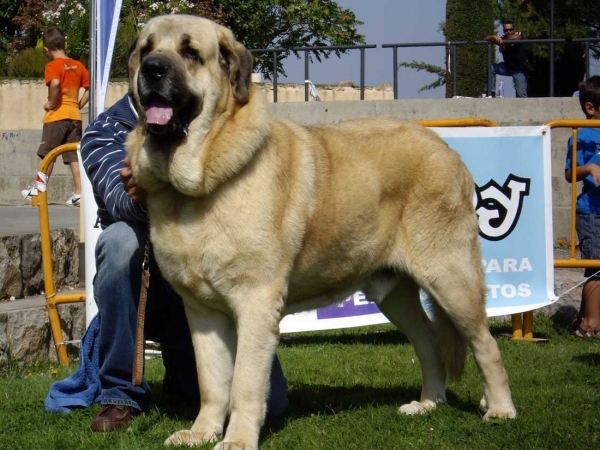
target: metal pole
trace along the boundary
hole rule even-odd
[[[494,47],[493,46],[492,42],[488,42],[488,75],[487,90],[486,94],[488,97],[491,96],[492,90],[493,77],[492,70],[492,51]],[[495,92],[495,87],[493,89]]]
[[[555,76],[554,63],[555,45],[553,41],[550,44],[550,97],[554,97]],[[551,10],[550,31],[551,39],[554,39],[554,0],[551,0]]]
[[[586,64],[586,71],[584,80],[590,77],[590,53],[589,44],[590,44],[587,40],[585,43]]]
[[[453,66],[453,96],[457,96],[457,47],[454,43],[453,45],[452,43]]]
[[[365,50],[364,48],[360,48],[360,58],[361,56],[360,63],[360,100],[364,100],[365,80]]]
[[[309,52],[310,51],[306,50],[304,51],[305,55],[305,79],[304,77],[305,83],[304,82],[305,89],[305,102],[309,102],[309,87],[305,80],[310,80],[309,75]]]
[[[273,51],[273,79],[274,99],[274,103],[277,103],[277,51]]]
[[[91,0],[90,7],[89,42],[89,60],[88,64],[92,85],[89,94],[89,122],[91,123],[96,117],[96,100],[98,83],[97,74],[97,54],[96,33],[97,11],[96,0]]]
[[[393,53],[393,58],[394,74],[393,81],[394,99],[398,99],[398,75],[399,71],[397,59],[397,47],[392,47]]]

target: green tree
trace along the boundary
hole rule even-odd
[[[66,36],[67,44],[67,54],[71,57],[81,61],[87,66],[89,58],[89,31],[90,25],[89,8],[90,0],[60,0],[51,2],[48,8],[41,14],[44,21],[44,28],[55,26],[63,30]]]
[[[78,59],[87,65],[89,50],[89,0],[26,0],[19,2],[12,2],[17,4],[16,14],[10,20],[17,30],[11,35],[6,47],[9,58],[15,57],[18,53],[28,48],[34,48],[42,37],[44,29],[52,26],[56,26],[62,29],[67,37],[68,53],[71,57]]]
[[[446,7],[446,21],[443,29],[447,41],[467,41],[471,42],[483,39],[487,35],[494,34],[494,0],[482,0],[474,2],[470,0],[447,0]],[[457,72],[457,95],[475,97],[484,92],[487,80],[488,49],[486,45],[457,46],[457,67],[447,67],[446,97],[450,99],[453,95],[453,75],[449,72],[453,70]]]
[[[600,38],[600,2],[584,0],[555,0],[554,23],[554,37],[567,39],[567,43],[555,45],[554,65],[555,69],[555,95],[563,95],[570,96],[584,76],[584,44],[571,42],[575,38]],[[550,2],[546,0],[492,0],[493,16],[497,21],[510,20],[514,22],[517,29],[523,32],[526,38],[551,38],[551,19]],[[546,44],[527,44],[530,58],[535,70],[529,79],[529,95],[533,97],[549,96],[550,45]],[[492,32],[484,32],[471,39],[465,33],[452,34],[448,23],[455,18],[461,23],[471,16],[467,9],[479,6],[487,8],[486,2],[464,2],[457,0],[447,0],[447,22],[441,25],[447,40],[480,40],[485,35]],[[445,84],[451,80],[443,67],[413,61],[398,64],[399,66],[423,70],[438,75],[438,80],[421,88],[421,90],[431,89]],[[467,62],[469,62],[471,53],[475,48],[486,47],[470,45],[460,49],[458,54],[459,62],[457,84],[463,78],[462,73],[461,53],[467,53]],[[600,58],[600,44],[590,44],[592,58]],[[467,5],[459,9],[455,8],[455,2]],[[459,86],[459,95],[465,95]],[[447,85],[447,96],[451,89]]]
[[[164,14],[183,13],[196,15],[208,18],[224,25],[225,14],[222,8],[216,5],[214,0],[189,1],[185,0],[167,0],[160,2],[153,0],[124,0],[121,11],[119,26],[114,49],[111,70],[111,76],[117,78],[127,78],[128,56],[130,47],[135,40],[142,26],[153,17]]]
[[[250,49],[282,48],[289,49],[285,52],[277,55],[278,61],[289,56],[293,47],[356,45],[365,43],[364,37],[358,33],[357,26],[362,24],[351,10],[342,7],[334,1],[328,0],[246,0],[242,2],[238,0],[214,0],[226,13],[225,24],[231,28],[240,42]],[[257,62],[257,69],[270,79],[273,65],[273,54],[254,55]],[[318,61],[330,57],[332,51],[320,51],[311,53]],[[278,72],[284,74],[283,65],[279,61]],[[347,51],[333,51],[338,57]],[[296,58],[301,56],[294,51]]]
[[[0,0],[0,76],[4,76],[7,75],[7,65],[6,65],[8,53],[8,45],[17,34],[18,30],[17,25],[13,23],[12,19],[16,14],[20,5],[13,0]]]
[[[46,7],[46,2],[39,0],[26,0],[18,2],[13,2],[14,9],[11,10],[11,14],[17,13],[9,19],[14,27],[6,46],[9,57],[14,55],[23,49],[36,46],[37,41],[40,37],[45,23],[42,17],[42,14]]]
[[[336,46],[364,43],[364,37],[358,34],[357,26],[362,24],[351,11],[330,0],[203,0],[124,0],[113,58],[112,77],[127,77],[127,57],[130,46],[137,35],[141,26],[151,18],[160,14],[187,13],[203,16],[230,27],[238,39],[250,49],[282,47],[289,50],[277,57],[282,59],[289,54],[292,47],[328,45]],[[89,37],[88,14],[90,0],[23,0],[14,21],[19,33],[7,34],[7,50],[14,54],[29,47],[34,47],[44,28],[54,25],[64,30],[68,37],[70,55],[87,62]],[[273,63],[272,54],[256,55],[258,70],[270,79]],[[319,60],[330,57],[331,51],[314,52],[314,57]],[[283,67],[279,62],[278,72],[284,74]],[[0,0],[0,5],[7,1],[12,4],[11,0]],[[343,51],[333,51],[339,56]]]
[[[6,46],[16,34],[18,29],[12,20],[17,13],[20,3],[13,0],[0,0],[0,51],[6,51]]]

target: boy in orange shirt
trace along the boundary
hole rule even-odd
[[[65,52],[67,46],[64,32],[54,26],[44,32],[43,37],[44,49],[52,60],[45,67],[45,81],[48,88],[48,100],[43,107],[46,112],[43,121],[42,139],[37,154],[42,160],[51,150],[60,145],[80,141],[82,136],[82,119],[80,111],[87,103],[89,99],[89,73],[82,63],[68,57]],[[75,190],[66,203],[69,206],[80,206],[81,186],[79,165],[76,151],[62,153],[63,163],[70,166],[75,186]],[[32,196],[37,194],[37,188],[22,190],[23,196],[28,199]],[[54,163],[49,166],[47,176],[51,175]],[[79,99],[79,92],[82,87],[86,90]]]

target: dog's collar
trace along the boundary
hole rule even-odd
[[[132,100],[131,96],[127,96],[130,108],[134,115],[136,120],[139,120],[139,116],[135,107]]]

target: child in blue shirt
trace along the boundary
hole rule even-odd
[[[576,181],[583,181],[582,192],[577,198],[576,209],[576,226],[582,259],[600,259],[600,128],[583,128],[578,130],[577,145],[577,154]],[[571,333],[575,336],[582,338],[600,337],[600,275],[597,268],[586,268],[584,276],[589,277],[583,288],[581,305],[579,313],[571,328]],[[579,98],[582,109],[587,119],[600,120],[600,76],[594,76],[583,82],[579,92]],[[568,182],[572,182],[572,149],[573,143],[571,137],[568,143],[568,149],[565,170],[565,177]]]

